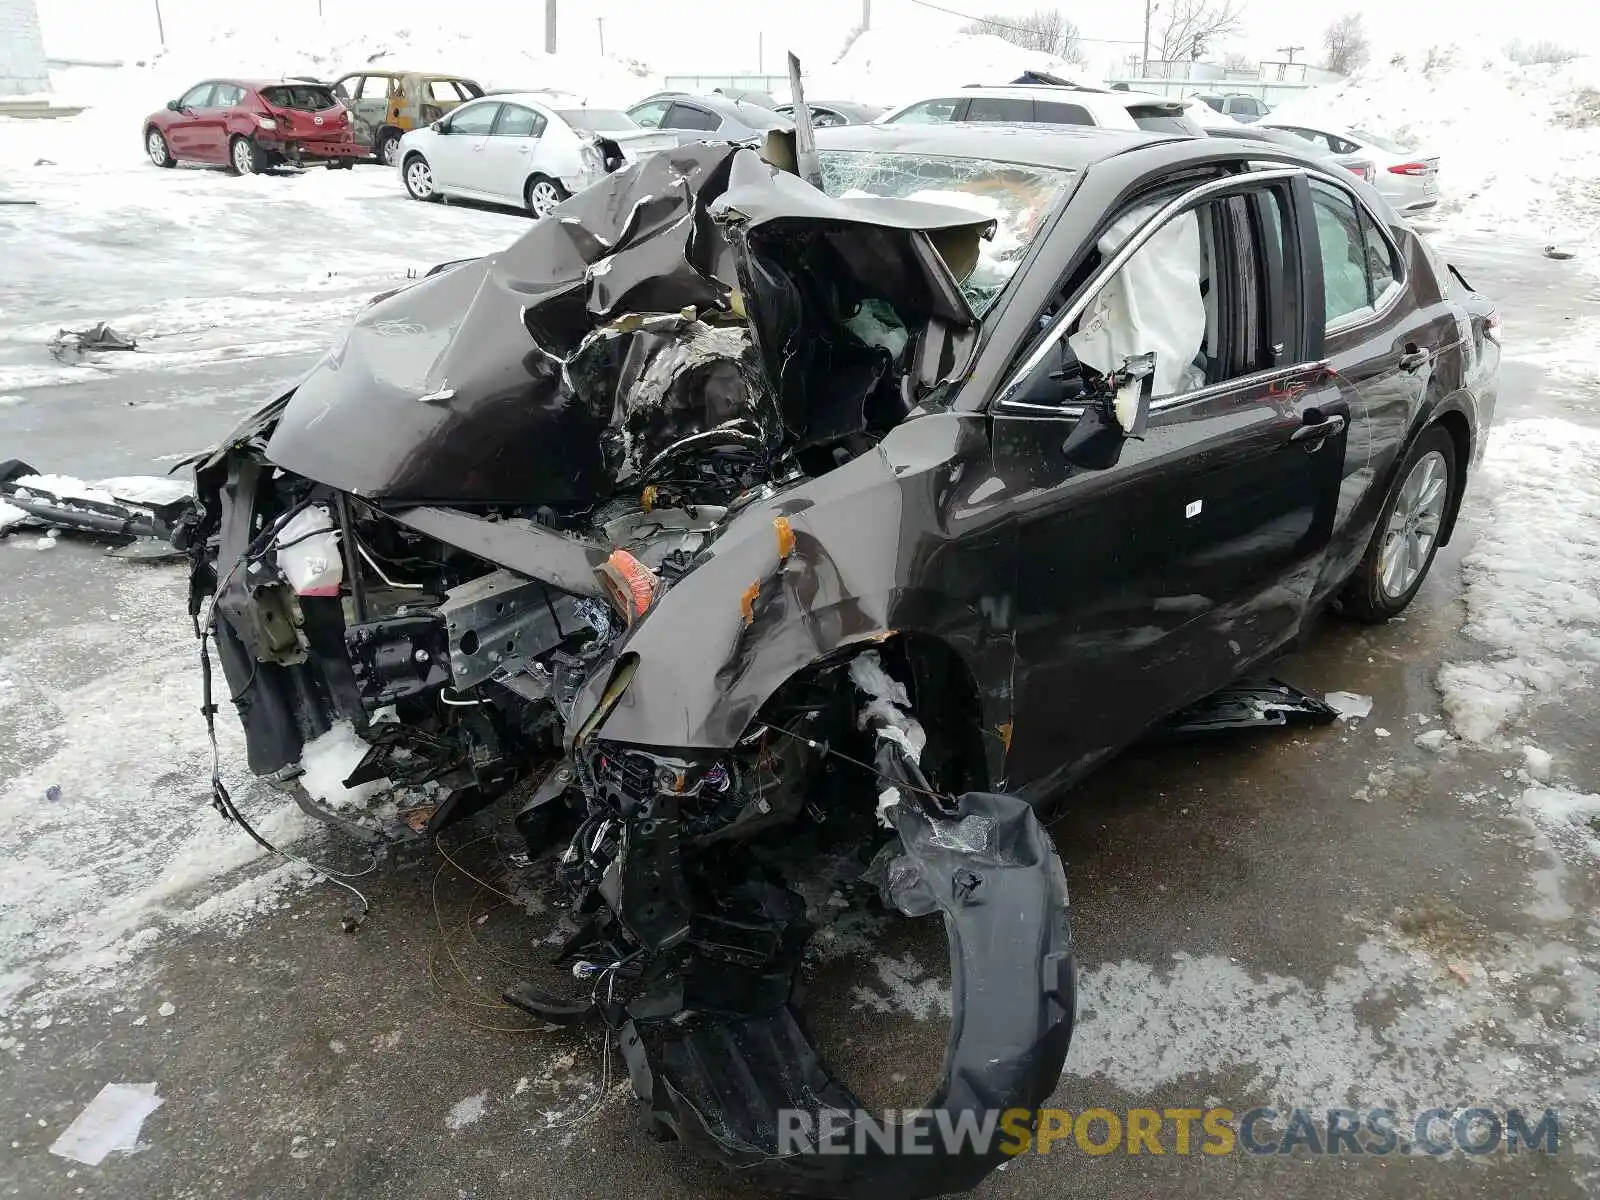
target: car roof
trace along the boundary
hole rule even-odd
[[[347,71],[336,78],[344,79],[362,76],[415,77],[424,79],[463,82],[477,85],[477,81],[471,77],[445,72],[405,70],[382,66],[374,66]]]
[[[822,128],[815,131],[818,149],[846,151],[876,151],[944,157],[988,159],[1053,169],[1083,170],[1094,163],[1133,148],[1169,141],[1195,139],[1174,135],[1097,127],[1033,124],[950,123],[906,125],[873,123]]]
[[[1086,107],[1095,106],[1122,108],[1145,104],[1170,104],[1182,107],[1182,100],[1172,97],[1137,91],[1106,91],[1054,85],[1027,85],[983,86],[973,85],[928,96],[912,103],[920,103],[930,99],[968,97],[1014,99],[1057,99],[1081,104]]]

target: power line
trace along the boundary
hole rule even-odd
[[[1038,31],[1023,26],[1011,24],[991,17],[979,16],[944,7],[926,0],[909,0],[912,4],[973,22],[1023,33],[1034,33]],[[1139,45],[1139,41],[1135,39],[1118,39],[1096,38],[1077,36],[1073,40],[1077,42],[1088,42],[1106,44]]]

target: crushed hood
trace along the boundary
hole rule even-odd
[[[908,201],[831,198],[747,148],[701,143],[655,154],[571,198],[503,251],[442,270],[370,306],[287,399],[267,448],[280,467],[376,501],[588,505],[643,482],[697,447],[716,447],[768,465],[786,453],[905,415],[921,389],[960,368],[977,322],[958,290],[993,222],[968,210]]]

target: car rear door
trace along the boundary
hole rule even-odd
[[[1331,591],[1357,567],[1366,550],[1372,530],[1442,353],[1460,339],[1460,330],[1423,255],[1409,262],[1400,249],[1401,241],[1343,181],[1314,178],[1307,183],[1303,201],[1311,212],[1317,236],[1320,309],[1314,316],[1323,329],[1323,352],[1353,416],[1335,529],[1322,590]]]
[[[547,120],[543,115],[521,105],[505,102],[485,144],[480,190],[510,204],[522,205],[525,201],[524,188],[529,176],[537,171],[552,175],[548,164],[540,164],[538,150],[547,127]]]
[[[1220,688],[1291,639],[1301,627],[1327,548],[1343,459],[1348,412],[1312,354],[1304,323],[1303,237],[1293,191],[1297,168],[1204,184],[1150,209],[1122,214],[1099,238],[1102,264],[991,404],[993,465],[1001,495],[1013,497],[1020,550],[1016,581],[1017,665],[1008,782],[1052,790],[1135,738],[1152,722]],[[1157,354],[1150,419],[1142,440],[1126,440],[1115,464],[1095,469],[1068,461],[1062,446],[1082,418],[1084,399],[1072,394],[1133,353]]]
[[[707,139],[717,131],[722,123],[722,118],[716,113],[706,108],[688,101],[675,100],[668,107],[660,125],[660,129],[674,131],[681,145]]]
[[[245,89],[235,84],[217,83],[205,105],[198,109],[195,131],[197,156],[213,162],[227,162],[229,158],[229,143],[233,133],[252,138],[257,132],[253,117],[235,111],[245,95]]]

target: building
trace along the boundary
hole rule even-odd
[[[47,92],[50,87],[40,24],[35,0],[0,0],[0,97],[27,95]]]

